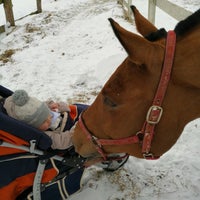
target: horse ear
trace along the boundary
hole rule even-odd
[[[135,20],[136,27],[139,33],[145,37],[145,36],[149,35],[149,34],[157,31],[158,29],[143,16],[140,13],[135,6],[131,6],[131,7]]]
[[[116,22],[111,18],[109,18],[111,25],[116,36],[124,48],[127,52],[130,58],[134,63],[141,64],[145,64],[148,66],[150,61],[149,58],[150,55],[155,55],[157,54],[155,46],[156,45],[140,36],[128,31],[123,28]]]

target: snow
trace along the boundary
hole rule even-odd
[[[9,35],[5,33],[0,35],[0,56],[5,50],[14,49],[15,52],[7,63],[0,62],[0,84],[13,90],[20,89],[28,90],[30,95],[35,96],[42,100],[52,98],[55,100],[61,100],[69,102],[81,102],[91,104],[98,93],[106,81],[120,63],[127,55],[114,35],[107,18],[112,17],[125,28],[131,31],[136,32],[134,25],[124,19],[122,7],[114,0],[109,1],[103,0],[98,1],[92,0],[76,0],[72,1],[60,0],[53,0],[43,1],[43,12],[40,14],[27,16],[21,19],[24,16],[36,10],[35,0],[23,1],[13,0],[13,5],[15,19],[17,19],[15,28],[8,28]],[[175,199],[196,200],[200,199],[200,160],[199,156],[200,152],[199,146],[200,142],[199,132],[200,124],[200,120],[195,120],[186,126],[181,136],[175,145],[166,154],[156,161],[148,161],[131,157],[125,165],[119,170],[112,173],[93,166],[87,169],[83,178],[83,187],[81,191],[69,197],[69,200],[80,200],[84,199],[91,200],[134,200],[162,200]],[[177,21],[157,8],[156,21],[157,28],[164,27],[167,29],[173,29]],[[199,0],[176,0],[176,3],[192,11],[199,10],[200,4]],[[148,4],[148,0],[133,0],[135,6],[147,17]],[[5,18],[2,4],[0,7],[0,25],[5,24]]]

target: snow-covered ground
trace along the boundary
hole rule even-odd
[[[82,102],[90,104],[93,100],[106,81],[126,55],[125,52],[114,35],[107,18],[111,17],[127,29],[135,32],[135,25],[125,20],[121,6],[114,0],[109,1],[103,0],[76,0],[72,1],[62,0],[45,0],[43,3],[43,13],[36,15],[31,15],[16,21],[16,26],[7,36],[6,33],[0,35],[0,84],[13,90],[22,89],[29,91],[30,95],[36,96],[42,100],[52,98],[55,100],[61,100],[69,102]],[[200,121],[196,120],[187,125],[176,145],[161,158],[156,161],[147,161],[131,157],[124,167],[114,173],[102,171],[99,167],[91,167],[87,169],[83,178],[83,187],[81,192],[73,195],[68,199],[73,200],[125,200],[157,200],[167,200],[171,199],[200,200],[200,160],[199,156],[200,152],[199,146],[200,142],[199,131],[200,133]],[[31,12],[36,11],[35,0],[22,1],[18,0],[13,0],[13,6],[15,18],[18,19]],[[168,29],[173,29],[177,21],[157,8],[156,26]],[[176,3],[192,11],[199,9],[200,5],[199,0],[176,0]],[[147,17],[148,0],[133,0],[135,6]],[[14,50],[14,54],[10,57],[2,61],[2,56],[6,50]],[[2,5],[0,5],[0,25],[5,23],[4,13]]]

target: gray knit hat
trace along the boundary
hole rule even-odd
[[[38,128],[48,117],[50,115],[50,111],[46,104],[47,103],[42,102],[37,99],[33,97],[29,97],[26,91],[24,90],[16,90],[13,94],[13,95],[7,98],[6,99],[4,105],[5,108],[9,116],[10,116],[16,119],[24,122],[34,127]]]

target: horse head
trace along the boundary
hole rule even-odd
[[[167,34],[164,29],[159,30],[139,13],[139,11],[133,6],[131,6],[134,16],[137,29],[140,35],[127,31],[112,19],[109,19],[113,30],[115,34],[127,53],[127,57],[119,66],[106,83],[92,104],[82,115],[74,130],[72,139],[76,150],[79,154],[85,157],[97,156],[99,153],[105,157],[110,154],[123,152],[142,159],[144,153],[142,149],[144,137],[148,137],[148,129],[153,130],[149,152],[156,157],[161,156],[173,146],[181,134],[186,124],[200,116],[200,85],[200,80],[199,76],[200,68],[200,61],[199,57],[200,49],[200,10],[177,24],[173,32],[176,36],[176,45],[174,55],[174,59],[170,61],[173,65],[165,94],[164,95],[162,105],[157,107],[152,106],[160,81],[161,76],[163,69],[164,58],[166,53]],[[160,112],[157,116],[156,123],[152,123],[149,119],[149,111]],[[139,134],[144,128],[148,127],[143,136]]]

